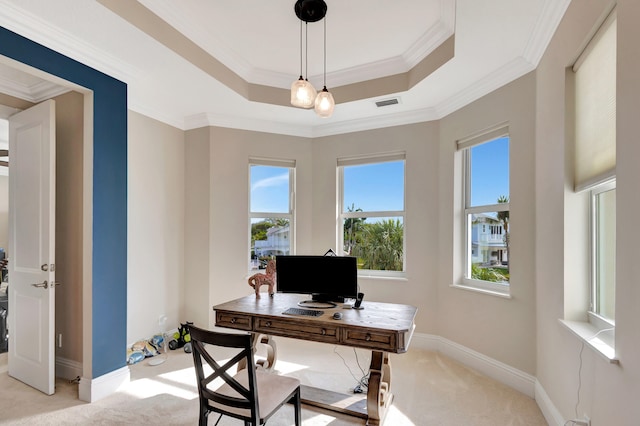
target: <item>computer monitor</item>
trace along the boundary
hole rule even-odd
[[[276,260],[276,291],[282,293],[311,294],[311,300],[303,301],[300,305],[310,307],[328,307],[335,306],[335,302],[342,303],[345,298],[356,298],[358,293],[357,274],[357,263],[355,257],[347,256],[292,255],[277,255]]]

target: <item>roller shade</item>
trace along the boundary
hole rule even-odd
[[[614,11],[603,24],[573,67],[575,76],[575,191],[584,190],[615,177],[616,157],[616,20]]]

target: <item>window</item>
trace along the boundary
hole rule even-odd
[[[615,277],[616,255],[616,196],[615,181],[595,188],[591,192],[591,213],[592,271],[590,313],[598,318],[592,318],[592,321],[604,320],[607,324],[603,327],[612,326],[615,322]]]
[[[564,216],[571,215],[572,226],[565,227],[565,245],[578,256],[569,263],[576,269],[569,279],[565,278],[565,317],[562,323],[592,348],[612,362],[617,362],[615,350],[616,236],[616,23],[615,9],[597,30],[573,66],[572,85],[574,98],[568,101],[574,105],[574,191],[564,196],[570,210]],[[586,245],[591,249],[584,252]]]
[[[501,127],[483,135],[458,142],[458,149],[462,151],[463,158],[464,212],[463,216],[464,242],[462,285],[479,289],[508,294],[509,290],[509,251],[510,247],[509,206],[509,139],[506,127]]]
[[[276,255],[289,254],[293,252],[294,230],[294,206],[295,162],[274,160],[251,159],[249,170],[249,190],[250,266],[250,270],[264,269],[268,260]]]
[[[357,257],[360,274],[387,276],[402,276],[405,270],[405,153],[400,153],[373,157],[338,159],[339,189],[339,239],[343,254]]]
[[[615,273],[616,253],[615,249],[616,233],[616,191],[615,177],[616,155],[616,15],[615,10],[604,22],[573,66],[575,87],[575,192],[590,190],[590,222],[589,237],[591,246],[589,300],[588,317],[591,324],[599,330],[612,327],[615,323]]]

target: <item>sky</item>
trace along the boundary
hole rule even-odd
[[[404,210],[404,193],[395,189],[404,187],[404,161],[393,161],[367,165],[351,166],[345,167],[344,173],[345,187],[345,209],[352,205],[365,211],[375,211]],[[471,147],[472,163],[471,181],[472,189],[472,206],[496,204],[499,196],[509,196],[509,137],[503,137],[491,142]],[[255,212],[288,213],[288,198],[289,176],[288,168],[254,165],[251,169],[251,210]]]
[[[472,197],[471,202],[472,206],[496,204],[497,200],[500,196],[509,196],[509,137],[503,137],[490,142],[475,146],[471,148],[472,165],[471,176]]]

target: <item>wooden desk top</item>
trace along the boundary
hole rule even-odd
[[[345,308],[340,303],[336,308],[322,309],[324,313],[319,317],[289,315],[282,312],[291,307],[299,307],[298,302],[309,299],[309,296],[292,294],[276,293],[272,298],[267,295],[257,298],[252,295],[214,306],[217,326],[273,335],[364,348],[386,352],[402,353],[407,351],[415,326],[414,320],[418,308],[406,305],[363,301],[361,310]],[[343,318],[339,320],[332,319],[334,312],[342,312]]]

